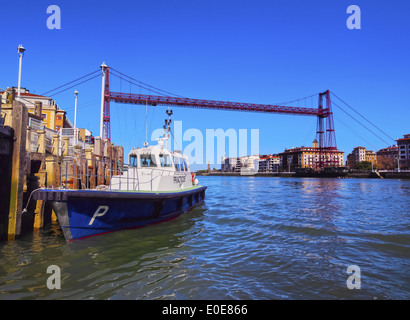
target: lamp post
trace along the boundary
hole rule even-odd
[[[21,88],[21,77],[22,63],[22,59],[24,55],[24,53],[26,49],[20,44],[18,47],[19,61],[19,66],[18,83],[18,99],[20,102]]]
[[[102,82],[101,101],[101,105],[100,124],[100,138],[103,139],[103,130],[104,112],[104,97],[105,81],[106,71],[108,67],[107,66],[105,63],[104,61],[100,67],[102,71]]]
[[[75,97],[75,107],[74,124],[74,129],[75,145],[79,144],[78,143],[78,135],[76,123],[77,113],[77,105],[78,91],[76,90],[74,91]]]

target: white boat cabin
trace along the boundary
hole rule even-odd
[[[150,146],[143,148],[133,149],[129,154],[129,165],[125,168],[121,175],[113,175],[111,181],[111,190],[134,191],[175,191],[191,187],[198,182],[191,173],[189,168],[188,157],[177,151],[171,152],[164,147],[164,141],[159,138],[158,145]]]
[[[129,166],[135,168],[155,168],[163,170],[176,171],[189,171],[188,162],[187,156],[185,156],[181,153],[177,151],[172,153],[164,148],[160,148],[159,146],[151,146],[146,148],[140,148],[132,150],[129,154]]]

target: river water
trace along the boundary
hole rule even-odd
[[[202,176],[199,183],[208,186],[205,204],[173,220],[139,229],[121,231],[77,241],[66,243],[57,223],[11,242],[0,243],[0,299],[195,299],[199,300],[240,299],[260,300],[277,299],[410,299],[410,180],[281,178],[271,177],[234,177]],[[50,265],[58,266],[61,276],[60,289],[48,289],[47,281],[54,273],[46,273]],[[347,273],[348,266],[354,269]]]

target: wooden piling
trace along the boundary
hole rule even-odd
[[[36,203],[36,207],[34,213],[34,219],[33,228],[35,229],[39,229],[43,227],[44,225],[44,211],[45,201],[41,200],[37,200]]]
[[[69,137],[63,137],[63,156],[68,156],[69,152]]]
[[[7,240],[8,234],[9,211],[10,193],[11,170],[12,166],[12,149],[14,133],[13,129],[7,125],[6,127],[0,126],[0,193],[0,241]]]
[[[46,152],[46,141],[45,130],[37,130],[38,137],[38,141],[37,152],[43,154],[47,153]]]
[[[21,231],[21,220],[23,200],[23,193],[25,170],[23,170],[26,164],[26,136],[28,116],[27,107],[22,103],[17,101],[13,101],[12,106],[12,127],[14,130],[14,135],[12,163],[10,198],[8,231],[8,240],[14,240],[16,235],[19,235]]]

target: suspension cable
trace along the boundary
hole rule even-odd
[[[140,85],[146,86],[155,90],[161,91],[168,95],[170,95],[183,98],[184,97],[179,95],[163,90],[145,83],[135,79],[115,69],[111,67],[110,66],[110,71],[113,70],[119,74],[132,80],[136,82],[142,84]],[[136,85],[139,85],[135,83],[133,83]],[[123,80],[125,80],[124,78]]]
[[[348,104],[340,98],[335,94],[332,91],[331,94],[341,101],[343,103],[357,114],[366,121],[381,132],[382,133],[391,140],[395,141],[395,140],[382,130],[374,124],[367,119],[361,114]]]
[[[94,76],[81,82],[75,84],[60,91],[56,93],[54,93],[51,95],[49,96],[54,96],[68,90],[77,86],[93,79],[97,77],[100,77],[100,74],[98,74]]]
[[[48,94],[65,86],[70,84],[87,77],[99,71],[100,70],[96,70],[96,71],[90,73],[86,75],[74,80],[60,86],[54,89],[48,91],[42,94],[44,96]]]
[[[152,92],[156,93],[163,96],[166,95],[163,92],[157,91],[153,89],[145,87],[142,85],[137,83],[130,80],[129,80],[122,78],[114,72],[111,71],[110,74],[111,75],[121,79],[122,80],[126,81],[131,84],[132,84],[141,88],[149,91]],[[159,90],[161,90],[160,88]]]
[[[294,104],[295,102],[299,102],[303,100],[311,98],[318,95],[320,93],[315,93],[315,94],[294,100],[283,102],[273,104],[276,105],[285,105]]]
[[[382,141],[388,145],[389,145],[389,143],[379,136],[374,132],[358,120],[343,109],[343,108],[333,101],[332,100],[332,104],[336,106],[342,111],[359,124],[370,132]]]

